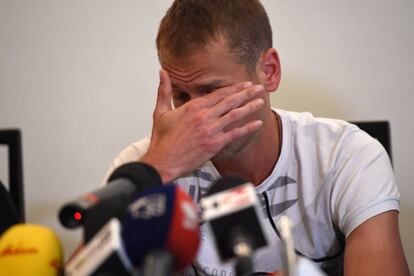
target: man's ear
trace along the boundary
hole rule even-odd
[[[264,52],[261,57],[260,68],[259,69],[263,75],[264,78],[263,83],[267,92],[274,92],[278,88],[281,78],[281,68],[279,58],[277,51],[273,48],[270,48]]]

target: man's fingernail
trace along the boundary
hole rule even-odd
[[[255,102],[257,106],[262,106],[264,104],[264,100],[260,98],[258,99],[256,99]]]
[[[255,92],[258,92],[263,90],[264,88],[264,86],[262,85],[256,85],[254,89]]]
[[[248,81],[249,82],[245,82],[243,87],[246,88],[252,85],[252,82]]]
[[[254,122],[254,125],[257,127],[259,127],[263,125],[263,121],[259,120],[258,120]]]

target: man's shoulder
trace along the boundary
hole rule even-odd
[[[309,112],[298,112],[275,109],[278,114],[282,117],[283,122],[289,124],[291,128],[307,131],[311,130],[322,131],[327,131],[333,133],[338,132],[358,130],[357,126],[346,121],[341,119],[321,117],[315,116]]]
[[[283,145],[292,156],[296,156],[296,160],[301,160],[303,166],[311,166],[329,172],[333,172],[337,168],[345,164],[364,165],[372,164],[372,158],[377,158],[382,163],[389,163],[389,157],[384,148],[378,140],[372,137],[357,126],[344,120],[316,117],[309,113],[302,113],[278,110],[283,122],[283,131],[287,133],[283,134]]]
[[[115,159],[113,163],[118,163],[117,167],[125,163],[136,161],[142,158],[142,157],[147,151],[149,147],[150,143],[150,137],[146,137],[146,138],[141,139],[133,143],[132,143],[122,150]]]
[[[284,130],[288,131],[293,141],[304,143],[308,141],[313,144],[321,146],[322,145],[326,146],[331,145],[337,147],[342,144],[343,146],[350,147],[364,147],[368,145],[379,145],[378,141],[359,128],[358,126],[347,121],[340,119],[320,117],[316,117],[312,113],[306,112],[297,112],[280,110],[276,109],[277,113],[281,116],[282,120],[285,125]]]
[[[105,184],[107,180],[114,170],[124,164],[137,161],[141,159],[142,157],[147,151],[149,147],[150,143],[150,138],[149,136],[132,143],[126,147],[115,157],[106,174],[104,178],[103,185]]]

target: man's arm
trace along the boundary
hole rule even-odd
[[[350,234],[346,240],[344,267],[344,275],[409,275],[408,266],[404,254],[399,234],[398,223],[398,211],[387,211],[371,218],[360,225]]]

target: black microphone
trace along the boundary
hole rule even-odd
[[[132,162],[124,165],[116,169],[110,177],[107,185],[96,190],[85,194],[78,198],[64,205],[59,212],[59,219],[62,225],[68,228],[76,228],[83,225],[85,228],[85,241],[88,241],[111,217],[119,217],[123,215],[129,203],[133,200],[133,196],[137,193],[141,192],[151,187],[162,185],[162,181],[160,176],[156,170],[151,166],[147,164],[139,162]]]
[[[207,230],[212,234],[216,249],[222,262],[226,262],[234,258],[236,259],[235,275],[250,275],[253,269],[252,260],[253,251],[267,246],[269,244],[267,235],[264,231],[263,220],[263,216],[255,190],[252,184],[237,176],[225,176],[214,183],[208,192],[206,197],[201,200],[201,205],[203,212],[203,219],[206,223]]]

